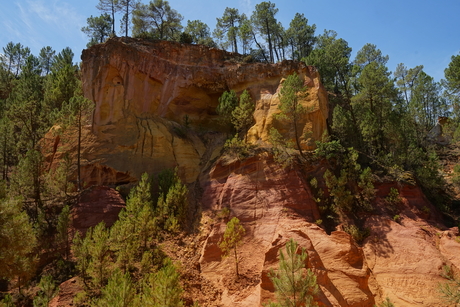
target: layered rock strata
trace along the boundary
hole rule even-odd
[[[313,148],[315,140],[319,140],[326,129],[327,101],[325,92],[319,81],[319,76],[315,69],[298,62],[286,61],[276,64],[246,63],[242,56],[199,45],[190,45],[164,41],[149,41],[126,38],[117,38],[83,51],[82,58],[82,74],[84,95],[95,103],[93,122],[93,131],[98,141],[98,147],[91,151],[100,153],[96,160],[102,164],[123,173],[128,173],[139,179],[141,172],[157,173],[165,168],[178,167],[187,183],[196,180],[203,164],[202,158],[206,150],[205,144],[191,130],[198,132],[224,130],[216,113],[219,98],[224,91],[235,90],[238,94],[247,89],[256,105],[254,124],[247,135],[251,143],[267,143],[270,128],[276,126],[286,138],[293,138],[293,129],[288,129],[285,123],[274,120],[272,115],[278,113],[278,94],[283,79],[294,72],[304,79],[308,94],[302,102],[308,111],[299,122],[298,126],[304,136],[301,143],[305,149]]]

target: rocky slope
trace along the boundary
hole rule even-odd
[[[283,169],[267,155],[259,155],[243,162],[236,161],[226,165],[216,164],[207,178],[202,179],[204,190],[202,202],[210,210],[218,211],[225,207],[230,208],[232,216],[237,216],[243,223],[247,234],[240,249],[241,265],[240,272],[247,278],[256,278],[257,282],[240,292],[230,292],[227,284],[228,274],[234,274],[234,259],[224,259],[217,245],[225,230],[225,220],[216,222],[203,249],[200,261],[203,275],[223,287],[222,306],[257,306],[274,298],[272,285],[267,275],[270,269],[278,267],[277,255],[289,238],[294,238],[302,247],[306,248],[309,256],[307,265],[315,272],[321,290],[316,299],[321,306],[372,306],[388,297],[397,306],[447,306],[438,292],[438,284],[447,281],[440,276],[444,264],[459,269],[459,250],[458,229],[446,229],[442,225],[434,207],[428,202],[419,188],[411,186],[400,187],[394,184],[377,185],[378,193],[374,205],[378,210],[367,218],[366,227],[370,228],[370,235],[361,246],[357,245],[349,234],[339,229],[330,234],[314,223],[319,217],[319,211],[312,197],[312,192],[300,171]],[[384,199],[389,193],[390,187],[398,188],[402,202],[397,209],[401,218],[398,224],[384,210]],[[321,173],[321,164],[312,164],[305,171],[310,174]]]
[[[361,245],[356,244],[350,236],[339,227],[329,234],[315,222],[321,217],[307,178],[322,175],[326,167],[319,162],[312,162],[296,169],[285,168],[276,163],[270,154],[261,150],[247,160],[220,158],[225,135],[215,111],[220,95],[231,88],[239,94],[247,88],[256,104],[255,123],[248,133],[248,141],[261,146],[266,145],[270,128],[278,127],[287,139],[294,137],[285,124],[273,118],[278,111],[278,94],[285,76],[296,72],[304,79],[309,94],[302,102],[309,111],[301,121],[302,129],[307,138],[301,139],[304,149],[312,149],[325,130],[328,111],[326,95],[314,68],[288,61],[276,64],[246,63],[243,57],[207,47],[159,41],[149,42],[120,37],[85,50],[82,56],[82,71],[85,96],[96,103],[92,124],[84,127],[83,158],[83,180],[87,185],[118,185],[136,182],[142,172],[155,174],[166,168],[177,167],[203,211],[202,229],[198,236],[184,240],[184,250],[168,249],[180,259],[187,259],[187,299],[200,301],[203,306],[260,306],[274,298],[274,289],[268,277],[269,270],[278,267],[277,255],[289,238],[293,238],[308,251],[308,265],[317,277],[321,292],[314,298],[322,306],[372,306],[389,297],[396,306],[447,306],[437,291],[438,283],[446,281],[440,275],[445,264],[457,271],[460,267],[458,231],[443,226],[435,208],[417,187],[379,183],[374,212],[366,217],[365,227],[370,228],[370,234]],[[225,223],[233,216],[239,217],[247,231],[239,251],[242,278],[235,280],[233,258],[223,258],[218,245],[225,229]],[[75,227],[85,228],[85,212],[116,212],[122,204],[115,192],[109,189],[95,188],[87,196],[96,195],[93,209],[91,200],[82,202],[77,209]],[[50,132],[46,139],[50,149],[46,157],[51,166],[59,162],[64,152],[75,149],[75,142]],[[397,209],[401,218],[397,223],[385,209],[385,199],[391,187],[398,188],[402,201]],[[230,217],[218,217],[223,208],[230,209]],[[106,207],[98,200],[105,199],[105,194],[111,198]]]

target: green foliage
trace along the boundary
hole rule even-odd
[[[446,90],[444,95],[450,100],[453,110],[454,116],[458,119],[460,116],[460,53],[459,55],[455,55],[451,57],[451,61],[446,69],[444,70],[445,80],[443,80],[443,84]]]
[[[388,297],[383,301],[383,302],[378,305],[378,307],[395,307],[395,306]]]
[[[304,82],[298,75],[294,73],[286,78],[280,91],[280,102],[278,106],[281,112],[277,116],[277,118],[282,119],[286,119],[294,132],[294,136],[297,148],[303,157],[303,153],[300,143],[301,132],[298,129],[299,122],[302,114],[303,114],[307,111],[300,102],[300,98],[305,95],[305,89]]]
[[[13,301],[12,295],[8,293],[8,294],[5,295],[4,299],[0,301],[0,307],[14,307],[16,306]]]
[[[91,47],[93,45],[97,44],[104,43],[107,38],[109,37],[112,32],[111,30],[112,24],[112,19],[109,14],[105,13],[97,17],[90,16],[87,20],[87,26],[81,28],[81,31],[85,33],[90,38],[90,42],[87,45],[87,47]]]
[[[46,109],[44,103],[44,82],[40,75],[41,71],[39,68],[39,60],[33,56],[29,56],[21,67],[22,71],[19,77],[16,81],[11,93],[6,101],[6,115],[11,122],[15,126],[16,148],[20,151],[25,151],[33,149],[49,126]]]
[[[205,45],[209,47],[216,47],[216,43],[212,40],[209,27],[206,24],[199,20],[194,20],[192,21],[188,20],[187,25],[182,34],[187,34],[189,41],[188,43],[198,44]]]
[[[217,215],[218,218],[226,219],[227,218],[230,216],[230,212],[231,212],[229,208],[227,207],[225,207],[220,210],[220,211]]]
[[[347,212],[351,212],[354,198],[351,192],[347,187],[348,179],[346,170],[342,169],[339,177],[337,178],[333,173],[328,170],[324,173],[324,178],[327,187],[329,191],[330,196],[332,196],[335,210],[338,213]]]
[[[291,151],[294,146],[291,140],[286,140],[279,132],[276,128],[272,127],[269,132],[269,141],[273,146],[272,150],[275,161],[284,167],[289,167],[293,165],[294,161],[294,156]]]
[[[84,279],[86,285],[88,277],[90,277],[92,281],[91,286],[95,289],[102,289],[107,280],[109,273],[110,254],[109,233],[105,226],[104,222],[101,222],[93,228],[89,228],[84,239],[82,239],[78,231],[74,238],[73,250],[74,254],[77,259],[77,269],[79,269]]]
[[[216,112],[222,117],[224,124],[228,125],[231,123],[232,119],[232,113],[238,105],[238,100],[235,90],[230,90],[232,91],[227,91],[223,93],[221,97],[219,99],[219,103],[217,107]]]
[[[334,140],[330,141],[324,142],[317,141],[316,144],[316,148],[314,152],[316,157],[323,158],[327,158],[325,159],[329,160],[333,158],[337,159],[338,158],[345,153],[345,148],[341,145],[339,140]]]
[[[240,19],[240,21],[238,31],[238,36],[242,46],[242,54],[248,54],[250,50],[250,48],[254,40],[253,33],[253,29],[251,21],[249,20],[245,14],[241,14]]]
[[[453,171],[452,181],[455,185],[460,186],[460,164],[458,164],[454,166]]]
[[[89,277],[87,272],[89,265],[91,259],[90,258],[89,248],[90,240],[82,237],[81,233],[77,231],[73,239],[72,250],[73,254],[77,261],[76,266],[77,269],[80,273],[84,282],[87,286],[87,281]]]
[[[43,47],[40,51],[39,57],[40,67],[42,71],[45,75],[48,75],[50,71],[54,61],[55,51],[49,46],[45,46],[47,47]]]
[[[401,204],[402,200],[400,196],[399,195],[399,191],[395,188],[391,187],[390,190],[389,194],[385,197],[385,201],[387,205],[391,210],[395,210],[398,205]]]
[[[34,252],[37,245],[37,240],[35,236],[33,227],[26,212],[21,209],[21,202],[13,199],[0,200],[0,257],[2,264],[0,267],[0,279],[12,280],[17,278],[17,284],[19,288],[31,278],[35,270],[35,263]]]
[[[59,111],[65,103],[69,103],[72,97],[74,97],[75,93],[81,86],[78,74],[78,66],[74,65],[73,60],[74,54],[71,49],[67,47],[60,52],[56,57],[51,68],[51,72],[47,78],[46,83],[46,89],[44,97],[48,112]]]
[[[239,139],[238,135],[235,135],[232,139],[227,139],[224,145],[224,149],[226,153],[230,154],[231,156],[235,156],[239,159],[243,159],[249,156],[251,151],[252,146],[243,141],[244,140]]]
[[[123,271],[133,267],[135,257],[139,254],[139,248],[145,251],[150,246],[151,240],[155,237],[158,230],[158,220],[155,215],[153,201],[151,191],[150,180],[148,174],[144,173],[138,185],[131,190],[126,202],[126,206],[119,214],[119,219],[112,227],[110,233],[110,238],[117,257],[117,264]]]
[[[291,55],[293,60],[297,60],[299,61],[303,58],[308,56],[312,52],[314,43],[315,43],[316,39],[314,35],[316,28],[316,24],[308,25],[308,19],[303,15],[305,14],[296,13],[293,19],[290,23],[289,28],[286,32],[286,36],[289,44],[291,48]]]
[[[277,306],[281,307],[296,306],[316,306],[316,304],[313,300],[313,296],[318,293],[318,286],[316,282],[316,277],[310,269],[306,269],[306,264],[307,254],[304,248],[300,248],[300,255],[298,252],[298,244],[291,238],[286,244],[286,255],[280,249],[280,256],[279,269],[277,273],[272,270],[270,271],[269,276],[273,283],[275,288],[275,292],[278,303],[271,303],[267,306]]]
[[[240,243],[245,234],[245,229],[240,223],[239,218],[234,217],[226,224],[226,229],[221,242],[220,241],[219,246],[226,257],[232,250],[234,251],[236,271],[236,275],[239,276],[238,265],[237,247]]]
[[[256,32],[265,39],[268,43],[269,58],[268,61],[272,63],[274,62],[274,37],[277,29],[279,25],[275,16],[279,10],[275,7],[275,3],[267,2],[265,1],[260,3],[255,6],[255,10],[252,15],[251,19],[255,33]]]
[[[108,265],[110,261],[109,231],[107,230],[104,222],[101,222],[93,228],[88,230],[90,236],[87,235],[85,239],[88,238],[89,239],[88,250],[90,257],[90,261],[88,267],[88,272],[91,277],[93,281],[94,287],[102,288],[106,281],[109,275],[109,269]]]
[[[126,307],[137,306],[137,302],[138,298],[136,295],[136,291],[135,286],[132,282],[129,273],[123,273],[120,269],[115,269],[108,281],[107,285],[102,289],[102,295],[100,299],[96,302],[95,306],[102,307]]]
[[[372,182],[372,170],[368,167],[366,167],[359,176],[358,186],[359,188],[359,194],[358,201],[361,207],[362,208],[367,211],[371,211],[373,207],[372,206],[372,201],[375,199],[376,191]]]
[[[213,34],[221,43],[222,48],[225,49],[229,46],[231,46],[233,52],[238,53],[238,48],[237,41],[239,25],[241,21],[241,16],[238,11],[238,9],[226,7],[222,17],[217,19],[216,27]]]
[[[455,275],[452,270],[450,266],[445,265],[441,274],[442,278],[443,277],[449,280],[443,284],[439,284],[438,289],[439,293],[442,295],[446,302],[457,304],[460,304],[460,281]]]
[[[362,243],[365,238],[368,237],[370,232],[369,229],[361,229],[359,228],[355,225],[349,225],[351,226],[346,226],[344,227],[344,231],[351,235],[355,242],[359,244]]]
[[[164,179],[161,178],[165,175],[159,174],[160,190],[160,195],[158,199],[156,210],[160,227],[168,231],[175,232],[185,228],[187,224],[186,221],[188,213],[188,189],[185,184],[182,183],[179,177],[176,169],[171,175],[171,171],[167,171]]]
[[[41,277],[38,287],[39,287],[39,291],[34,299],[33,304],[34,307],[48,307],[48,305],[51,300],[59,291],[59,287],[56,287],[56,285],[51,275],[47,275]]]
[[[162,0],[151,0],[148,5],[140,3],[138,4],[133,12],[133,36],[135,37],[150,38],[162,40],[171,40],[175,41],[179,40],[180,35],[182,28],[181,22],[183,18],[176,10],[171,8],[168,1]]]
[[[245,137],[247,131],[251,126],[254,122],[253,113],[254,115],[255,105],[248,91],[244,90],[242,94],[240,95],[239,99],[239,103],[234,109],[231,113],[231,121],[235,128],[237,132],[241,134],[245,134]]]
[[[83,127],[88,120],[90,119],[95,107],[94,103],[82,95],[81,89],[78,90],[75,90],[74,95],[67,101],[62,104],[62,108],[56,113],[56,117],[57,121],[61,124],[63,129],[66,129],[72,127],[76,128],[77,136],[76,135],[77,141],[77,188],[80,192],[82,188],[81,175],[81,154],[82,132]]]
[[[148,276],[144,285],[141,301],[141,306],[152,307],[178,307],[183,306],[182,296],[183,290],[180,284],[180,275],[170,258],[166,258],[164,262],[164,266],[157,272]]]
[[[32,149],[27,152],[24,157],[20,160],[15,172],[11,176],[10,194],[14,196],[19,196],[21,195],[27,199],[32,199],[35,206],[34,219],[38,217],[39,212],[38,210],[42,203],[42,193],[44,188],[43,184],[42,169],[42,154],[38,150]]]
[[[70,213],[70,209],[68,205],[65,205],[60,214],[58,218],[57,227],[57,236],[58,242],[64,245],[65,247],[65,258],[68,259],[69,252],[70,246],[69,233],[69,229],[71,218]]]

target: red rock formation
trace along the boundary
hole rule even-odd
[[[124,201],[120,195],[116,190],[106,187],[98,186],[84,191],[81,196],[78,204],[72,209],[72,225],[73,229],[85,233],[88,228],[96,226],[99,222],[104,221],[107,227],[110,227],[118,218],[118,214],[125,205]]]
[[[390,187],[399,187],[395,184],[378,185],[378,196],[375,202],[378,211],[367,218],[365,226],[370,229],[370,235],[360,248],[344,231],[334,231],[329,235],[314,223],[320,216],[309,187],[296,170],[280,168],[268,155],[261,154],[242,162],[236,161],[225,165],[221,162],[216,164],[207,177],[201,178],[204,191],[202,202],[208,210],[218,212],[225,207],[230,208],[231,216],[238,216],[247,231],[243,244],[239,249],[240,272],[247,277],[257,276],[260,281],[240,292],[231,292],[225,281],[235,273],[233,259],[222,259],[218,244],[224,232],[226,220],[220,220],[215,223],[202,252],[201,262],[202,274],[223,289],[222,306],[256,306],[274,299],[273,286],[267,275],[270,269],[278,269],[278,254],[289,238],[294,238],[309,254],[307,266],[316,274],[320,290],[315,300],[322,306],[372,306],[388,297],[398,306],[446,306],[437,289],[439,282],[446,282],[440,275],[442,265],[447,264],[458,268],[460,246],[452,230],[445,230],[439,222],[436,210],[425,198],[418,187],[399,186],[402,202],[397,209],[401,217],[399,225],[386,212],[384,199],[388,194]],[[420,214],[426,206],[431,212],[430,217]],[[311,172],[317,172],[314,166],[310,166]]]
[[[63,307],[74,306],[73,300],[76,294],[83,291],[84,289],[82,285],[80,285],[79,280],[76,276],[64,282],[59,285],[59,291],[57,295],[49,302],[49,307]]]

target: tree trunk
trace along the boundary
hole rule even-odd
[[[306,158],[305,157],[302,150],[299,139],[298,133],[297,122],[297,118],[295,114],[293,120],[294,126],[295,138],[297,146],[301,156],[304,158]]]
[[[269,62],[262,47],[257,41],[256,37],[254,32],[252,32],[254,40],[257,45],[262,52],[262,54],[266,62],[269,63]]]
[[[79,105],[78,124],[77,122],[78,127],[78,131],[77,150],[77,189],[79,193],[81,190],[81,134],[82,126],[81,122],[82,118],[82,107],[83,106]]]
[[[115,5],[114,1],[116,0],[112,0],[111,2],[112,6],[112,36],[115,36]]]
[[[268,18],[266,21],[266,27],[269,46],[270,62],[271,63],[273,63],[274,56],[273,55],[273,50],[271,38],[270,29],[268,22]]]
[[[236,247],[235,245],[234,252],[235,257],[236,269],[236,274],[238,278],[239,276],[238,264],[237,251]]]

